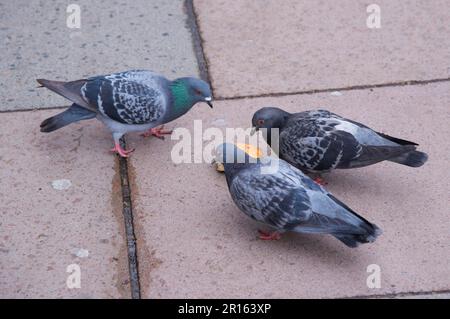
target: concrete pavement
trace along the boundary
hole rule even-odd
[[[366,9],[370,1],[346,0],[331,3],[327,1],[283,1],[282,5],[276,0],[259,1],[247,0],[226,1],[218,0],[194,0],[204,41],[205,55],[209,62],[209,68],[217,97],[228,97],[281,93],[290,93],[306,91],[417,80],[427,80],[450,77],[448,62],[450,58],[450,39],[446,36],[450,31],[450,27],[447,22],[450,18],[450,10],[442,10],[449,5],[445,0],[434,0],[425,2],[417,0],[401,1],[375,1],[380,7],[381,25],[379,29],[369,29],[366,25],[368,14]]]
[[[120,190],[116,159],[104,149],[110,142],[109,133],[98,123],[80,123],[49,135],[40,134],[37,124],[55,111],[35,111],[33,112],[1,113],[2,125],[0,131],[0,210],[1,214],[0,231],[1,235],[0,266],[0,298],[129,298],[129,286],[127,257],[120,197],[113,196]],[[74,270],[71,265],[78,265],[81,277],[81,288],[70,290],[65,281]]]
[[[381,29],[369,29],[366,25],[366,1],[348,0],[338,4],[288,0],[283,2],[238,0],[232,2],[193,0],[194,13],[189,15],[182,1],[154,1],[78,2],[82,10],[80,31],[66,28],[66,2],[9,2],[0,0],[0,34],[6,41],[0,66],[8,80],[0,83],[0,117],[5,124],[0,128],[0,233],[0,297],[130,298],[126,233],[123,221],[120,169],[117,159],[106,151],[113,145],[108,131],[95,120],[78,123],[48,135],[39,133],[38,123],[58,110],[20,111],[29,109],[67,105],[67,101],[44,89],[35,89],[34,78],[72,79],[133,68],[153,69],[172,77],[199,74],[194,46],[203,50],[207,68],[200,71],[209,75],[216,97],[213,110],[201,103],[185,116],[169,124],[169,128],[184,127],[193,132],[193,120],[202,120],[203,128],[249,127],[252,113],[262,106],[275,105],[290,111],[325,108],[395,136],[415,141],[431,156],[425,167],[414,169],[390,163],[326,175],[329,189],[352,208],[385,230],[377,242],[351,250],[332,237],[290,234],[275,243],[256,239],[256,225],[235,207],[227,191],[224,177],[207,164],[173,164],[170,154],[175,141],[128,135],[126,144],[137,149],[126,163],[130,185],[137,250],[140,291],[143,298],[217,297],[281,298],[326,297],[448,298],[450,287],[448,197],[450,186],[445,168],[450,160],[449,128],[450,104],[448,13],[443,0],[393,2],[381,1]],[[81,289],[67,288],[67,265],[78,264],[81,270]],[[381,288],[367,288],[367,267],[374,264],[381,268]],[[200,37],[192,37],[187,27],[198,23]],[[408,85],[407,81],[416,81],[423,84]]]

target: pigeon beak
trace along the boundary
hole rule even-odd
[[[209,108],[213,108],[212,101],[211,103],[212,99],[211,97],[207,97],[203,100],[211,107]]]
[[[258,127],[252,127],[251,131],[250,132],[251,137],[252,136],[258,131]]]
[[[225,171],[223,163],[222,163],[214,158],[213,157],[211,164],[213,166],[215,166],[216,170],[217,171],[223,173]]]

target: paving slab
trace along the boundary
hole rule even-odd
[[[50,134],[39,133],[39,122],[58,111],[39,111],[0,113],[1,126],[0,135],[0,298],[130,298],[127,255],[122,212],[120,180],[115,157],[107,151],[112,145],[110,134],[100,123],[93,120],[75,124]],[[66,282],[70,275],[77,271],[76,266],[67,273],[69,265],[78,265],[81,275],[79,288],[69,289]],[[76,278],[72,276],[71,284],[76,285]]]
[[[450,159],[449,124],[450,83],[437,83],[428,85],[355,90],[332,94],[328,93],[234,100],[216,102],[213,111],[205,105],[197,105],[185,116],[168,125],[172,127],[185,127],[192,131],[194,119],[203,119],[203,127],[248,127],[254,111],[264,106],[281,106],[290,111],[325,108],[366,124],[381,131],[420,143],[420,149],[428,153],[430,158],[425,166],[415,169],[392,163],[382,163],[370,167],[336,172],[326,175],[329,190],[355,210],[382,228],[384,233],[375,243],[363,245],[356,249],[348,248],[330,236],[288,234],[278,241],[269,242],[257,240],[257,225],[238,210],[233,203],[227,190],[224,176],[214,171],[209,164],[173,164],[170,155],[172,148],[178,141],[150,139],[133,136],[127,140],[136,150],[129,162],[138,249],[140,279],[144,298],[193,298],[197,297],[228,298],[249,298],[349,297],[411,292],[448,291],[450,287],[450,232],[448,197],[450,190],[450,180],[446,168]],[[381,288],[367,288],[366,281],[368,276],[367,267],[373,263],[381,267]]]
[[[183,10],[183,0],[168,1],[160,0],[130,0],[96,1],[81,0],[75,2],[81,9],[81,29],[72,29],[67,27],[66,20],[70,14],[66,12],[69,2],[61,0],[46,1],[32,0],[22,0],[14,1],[0,0],[0,37],[2,41],[0,68],[3,79],[0,84],[0,110],[28,108],[38,108],[67,105],[68,101],[45,89],[37,89],[36,78],[45,78],[59,80],[73,80],[99,74],[104,74],[132,69],[148,69],[163,73],[170,78],[197,74],[197,66],[192,46],[191,36],[186,25],[186,15]]]
[[[381,28],[367,28],[366,21],[369,15],[365,10],[371,2],[360,0],[327,1],[285,0],[280,6],[280,1],[274,0],[255,1],[251,0],[230,1],[218,0],[194,0],[196,10],[216,97],[229,97],[267,94],[281,92],[294,92],[415,80],[425,80],[450,77],[450,25],[445,22],[450,20],[450,11],[441,9],[448,7],[448,1],[442,0],[422,1],[418,0],[398,1],[381,0],[376,2],[381,10]]]

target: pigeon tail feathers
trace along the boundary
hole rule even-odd
[[[67,125],[71,123],[83,120],[94,118],[96,117],[96,113],[88,110],[76,104],[72,104],[68,109],[58,114],[43,121],[40,126],[40,131],[48,133],[54,131]]]
[[[87,80],[83,79],[69,82],[57,81],[48,80],[44,79],[37,79],[37,82],[44,87],[66,98],[72,102],[84,107],[90,109],[94,111],[95,109],[86,102],[81,95],[81,89]]]
[[[349,247],[353,248],[363,243],[370,243],[375,241],[378,236],[382,234],[382,230],[377,226],[358,214],[345,204],[331,194],[327,194],[331,198],[342,207],[359,219],[355,225],[358,229],[354,234],[346,232],[342,233],[337,232],[331,234],[336,238],[342,242]]]
[[[367,234],[333,234],[333,236],[342,242],[347,246],[353,248],[357,247],[360,244],[367,243],[371,243],[375,241],[378,236],[382,234],[382,230],[379,228],[374,224],[371,224],[364,228],[367,230]]]
[[[414,150],[393,158],[390,158],[389,161],[412,167],[419,167],[423,165],[428,160],[428,156],[426,153]]]

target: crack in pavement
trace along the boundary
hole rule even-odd
[[[67,105],[65,106],[54,106],[48,107],[34,108],[30,108],[12,109],[0,110],[0,114],[3,113],[25,112],[39,111],[44,110],[59,110],[68,108],[71,105]]]
[[[141,297],[139,276],[138,267],[137,248],[134,228],[131,195],[132,194],[129,182],[128,173],[128,164],[127,159],[120,156],[118,156],[119,164],[119,170],[121,183],[123,210],[122,210],[124,221],[126,235],[128,258],[130,281],[131,299],[140,299]],[[126,144],[123,138],[121,140],[121,144],[122,148],[126,149]]]
[[[131,201],[132,192],[130,187],[128,171],[128,163],[126,158],[118,156],[122,195],[123,209],[122,211],[124,220],[126,236],[128,257],[131,295],[132,299],[140,299],[141,295],[136,239],[133,218],[132,199]],[[202,79],[211,83],[211,79],[208,70],[208,64],[203,51],[202,41],[200,33],[198,29],[197,20],[192,0],[185,0],[185,8],[187,16],[186,22],[191,32],[193,45],[198,65],[199,72]],[[126,150],[126,143],[124,137],[121,140],[121,146]]]
[[[218,97],[214,99],[217,101],[221,101],[234,100],[256,98],[273,97],[277,97],[295,95],[307,95],[314,94],[331,92],[336,91],[344,91],[361,90],[377,88],[393,87],[397,87],[419,85],[424,85],[443,82],[450,82],[450,77],[448,78],[442,78],[426,80],[413,80],[394,82],[376,84],[360,85],[351,86],[338,88],[316,89],[308,90],[304,91],[288,92],[266,93],[251,95],[247,95],[227,97]]]
[[[343,299],[360,299],[379,298],[396,298],[401,297],[416,296],[431,295],[435,295],[446,294],[450,293],[450,290],[439,290],[437,291],[427,291],[409,292],[389,293],[383,294],[365,295],[361,295],[346,297]]]
[[[187,22],[188,27],[191,32],[195,55],[197,60],[200,76],[201,79],[209,83],[211,88],[212,94],[214,98],[214,89],[212,83],[212,79],[209,72],[209,64],[204,51],[203,44],[204,42],[202,38],[198,22],[198,18],[193,4],[193,0],[185,0],[184,6],[186,11],[187,17],[186,24]]]
[[[448,78],[441,78],[425,80],[413,80],[394,82],[376,84],[360,85],[351,86],[338,88],[316,89],[302,91],[286,92],[265,93],[252,95],[248,95],[225,97],[217,97],[213,99],[216,101],[223,101],[245,99],[271,97],[277,97],[295,95],[307,95],[332,92],[335,91],[344,91],[361,90],[377,88],[396,87],[434,84],[432,83],[450,82],[450,77]],[[204,62],[198,62],[198,66],[201,78],[211,84],[208,68],[208,63],[202,58],[203,54],[197,51],[201,49],[195,49],[198,61],[204,60]],[[69,105],[65,106],[56,106],[37,108],[30,108],[14,109],[0,110],[0,113],[25,112],[41,110],[54,110],[68,108]],[[186,0],[186,2],[190,2],[193,0]],[[214,92],[212,85],[210,89]]]

